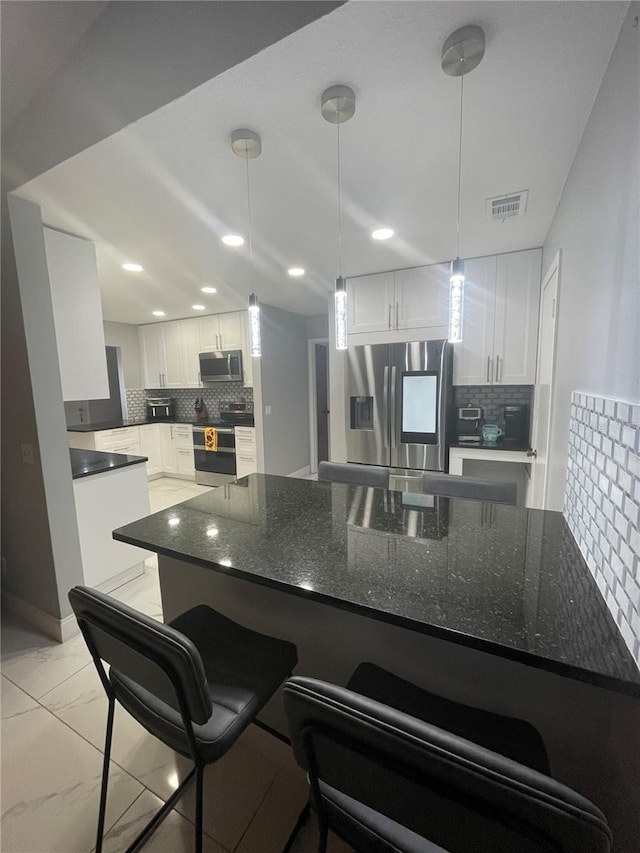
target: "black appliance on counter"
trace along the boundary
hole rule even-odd
[[[193,443],[196,483],[201,485],[218,486],[236,479],[235,426],[254,427],[254,408],[252,402],[235,402],[227,401],[220,404],[220,419],[197,424],[193,426]],[[206,441],[207,431],[210,427],[216,430],[217,450],[206,450]]]
[[[481,432],[483,416],[483,411],[482,407],[474,406],[469,405],[465,407],[459,407],[457,414],[457,439],[459,444],[479,445],[481,440]]]
[[[147,420],[166,420],[175,418],[175,398],[163,397],[147,398]]]
[[[525,404],[519,404],[517,405],[506,405],[503,410],[504,428],[503,444],[525,449],[529,449],[530,431],[529,405]]]

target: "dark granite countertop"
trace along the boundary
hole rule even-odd
[[[85,423],[71,426],[67,426],[67,431],[84,433],[123,428],[131,426],[137,426],[158,423],[167,423],[171,424],[182,423],[190,423],[195,424],[195,420],[177,419],[149,420],[145,418],[143,419],[123,419],[105,422],[95,423]]]
[[[69,448],[73,480],[141,463],[148,461],[148,457],[81,449]]]
[[[268,475],[254,474],[114,531],[114,538],[198,565],[512,659],[570,677],[640,697],[640,673],[584,561],[561,513]]]
[[[138,426],[156,424],[190,424],[193,426],[223,426],[228,427],[230,424],[211,418],[203,420],[172,418],[165,419],[156,419],[152,420],[146,419],[133,419],[67,426],[67,431],[84,433],[100,431],[123,428],[131,426]],[[241,426],[253,427],[254,423],[246,423]]]

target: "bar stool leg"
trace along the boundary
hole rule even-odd
[[[104,753],[99,812],[95,853],[101,853],[102,848],[104,827],[106,811],[106,805],[110,758],[113,728],[115,705],[115,699],[110,696],[109,701]]]
[[[200,765],[196,765],[196,804],[195,827],[195,853],[202,853],[203,843],[203,785],[204,767]]]

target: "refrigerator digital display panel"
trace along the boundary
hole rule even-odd
[[[438,414],[438,371],[418,371],[402,373],[402,403],[401,426],[401,439],[402,443],[436,444],[438,440],[437,432]]]

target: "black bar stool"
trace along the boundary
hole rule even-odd
[[[222,757],[230,748],[292,671],[298,661],[296,647],[291,643],[260,634],[243,627],[204,605],[191,609],[165,625],[93,589],[77,585],[69,592],[69,598],[109,701],[96,847],[96,853],[102,850],[112,732],[116,700],[149,732],[180,754],[193,760],[194,768],[129,847],[127,853],[140,849],[177,801],[193,777],[196,783],[195,851],[202,852],[203,782],[204,767]],[[112,665],[108,676],[105,671],[102,660]]]
[[[320,828],[319,851],[325,852],[329,828],[357,850],[381,853],[507,853],[610,853],[611,834],[604,815],[588,800],[545,774],[549,763],[538,731],[525,721],[504,717],[437,697],[373,665],[364,663],[356,671],[347,689],[310,678],[293,677],[285,684],[284,697],[296,760],[308,773],[312,800]],[[404,711],[405,704],[421,717]],[[366,693],[387,698],[384,703]],[[436,725],[428,721],[431,715],[438,721]],[[530,764],[517,760],[521,754]]]

